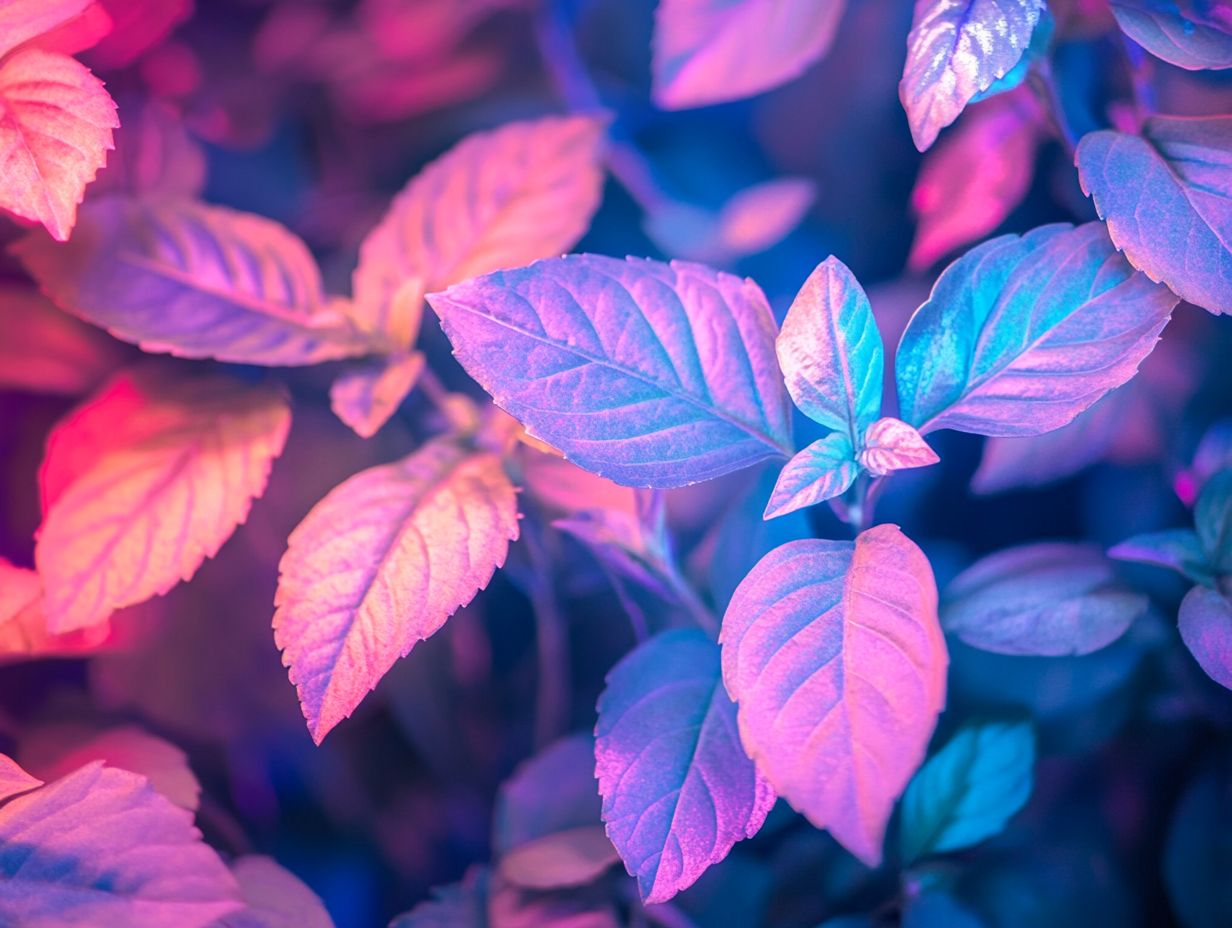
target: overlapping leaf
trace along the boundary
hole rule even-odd
[[[46,617],[42,607],[43,591],[42,583],[35,571],[18,567],[0,558],[0,663],[60,656],[68,657],[93,652],[106,641],[112,631],[107,623],[63,634],[52,634],[48,631]]]
[[[470,452],[448,439],[438,439],[400,461],[366,470],[339,485],[317,504],[293,532],[281,563],[274,621],[275,638],[296,689],[311,733],[318,743],[338,722],[349,716],[390,667],[417,642],[436,632],[456,609],[470,601],[504,562],[509,542],[519,536],[515,491],[494,454]]]
[[[894,803],[922,760],[945,697],[948,658],[937,614],[937,595],[931,569],[923,553],[893,525],[881,525],[860,534],[855,542],[811,540],[788,543],[765,556],[736,590],[725,614],[721,636],[723,680],[737,704],[741,741],[776,791],[818,827],[827,828],[842,845],[871,867],[880,862],[884,834]]]
[[[581,255],[541,261],[526,268],[483,276],[428,297],[463,366],[529,433],[557,448],[578,465],[625,485],[671,487],[697,482],[773,457],[791,454],[787,403],[774,353],[775,324],[764,295],[754,283],[695,264]]]
[[[120,373],[83,407],[86,454],[76,454],[71,446],[76,431],[72,417],[56,438],[59,448],[48,457],[55,484],[50,494],[44,472],[45,513],[34,556],[45,590],[44,602],[49,630],[59,634],[103,622],[114,610],[162,593],[193,574],[205,558],[212,557],[247,515],[252,500],[263,492],[273,459],[281,452],[291,421],[284,396],[276,389],[247,386],[224,376],[173,377],[161,368],[143,367]],[[111,435],[99,434],[111,422]]]
[[[1076,159],[1082,185],[1106,223],[1110,237],[1131,263],[1152,279],[1167,284],[1178,296],[1217,315],[1232,313],[1232,209],[1226,191],[1232,187],[1232,116],[1186,117],[1156,116],[1147,119],[1139,136],[1108,130],[1089,133],[1079,143]]]
[[[370,438],[390,419],[418,379],[425,366],[425,356],[418,352],[393,354],[361,362],[338,376],[330,387],[330,406],[337,416],[361,437]]]
[[[1111,8],[1122,31],[1152,54],[1176,66],[1191,70],[1232,68],[1232,11],[1225,3],[1209,0],[1111,0]]]
[[[662,633],[631,652],[612,670],[598,705],[595,756],[606,830],[638,884],[644,902],[663,902],[694,883],[708,867],[722,860],[736,842],[757,833],[774,801],[775,795],[743,750],[736,726],[736,708],[721,683],[719,648],[699,630],[679,630]]]
[[[853,484],[861,469],[847,433],[835,432],[808,445],[794,456],[781,470],[766,507],[763,517],[770,519],[840,496]]]
[[[1218,591],[1202,587],[1195,587],[1185,597],[1180,606],[1178,624],[1182,640],[1202,669],[1214,680],[1228,689],[1232,689],[1232,604]]]
[[[1066,225],[1042,226],[1023,236],[1001,236],[971,250],[942,273],[928,301],[913,316],[902,337],[895,365],[902,418],[923,433],[944,427],[996,436],[1023,436],[1043,433],[1064,425],[1112,389],[1128,380],[1153,348],[1177,301],[1174,295],[1137,272],[1118,254],[1098,222],[1074,228]]]
[[[333,922],[320,898],[298,878],[269,857],[254,854],[241,857],[232,863],[231,870],[238,884],[245,909],[225,917],[212,928],[333,928]]]
[[[94,0],[7,0],[0,8],[0,56],[4,55],[23,43],[49,32],[82,14]]]

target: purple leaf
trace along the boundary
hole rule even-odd
[[[317,265],[303,242],[277,223],[258,216],[186,201],[136,200],[115,194],[83,206],[72,240],[61,245],[36,232],[17,243],[13,249],[46,294],[59,306],[148,351],[263,365],[303,365],[359,354],[366,349],[344,315],[324,294]]]
[[[1153,55],[1176,66],[1190,70],[1232,68],[1232,8],[1216,0],[1111,0],[1112,11],[1122,31]]]
[[[472,868],[462,882],[434,890],[432,899],[393,920],[389,928],[618,928],[619,924],[610,904],[601,894],[575,891],[544,893],[523,891],[484,869]]]
[[[553,522],[555,527],[573,536],[586,545],[600,562],[620,576],[625,577],[669,603],[678,603],[677,593],[673,588],[669,555],[652,533],[648,532],[634,513],[612,509],[601,508],[586,510]]]
[[[810,418],[829,429],[847,434],[853,448],[860,444],[865,429],[878,417],[881,407],[884,364],[884,352],[870,304],[858,281],[841,261],[831,256],[814,270],[792,302],[775,345],[786,388],[797,406]]]
[[[896,359],[896,375],[902,418],[924,434],[943,427],[995,436],[1023,436],[1043,433],[1065,425],[1106,393],[1130,379],[1155,344],[1176,303],[1175,296],[1136,272],[1116,251],[1099,222],[1077,227],[1046,225],[1021,236],[1001,236],[971,250],[941,273],[927,302],[915,313],[903,334]]]
[[[361,362],[338,376],[330,388],[331,408],[338,417],[362,438],[370,438],[389,420],[414,386],[425,366],[425,358],[420,352],[414,352],[407,354],[397,353]]]
[[[231,870],[239,884],[241,896],[246,906],[244,910],[224,918],[211,928],[334,928],[333,922],[319,897],[299,879],[271,858],[258,855],[246,855],[234,861]]]
[[[1232,572],[1232,470],[1224,470],[1214,475],[1203,485],[1194,510],[1195,527],[1210,569],[1217,574]]]
[[[0,802],[43,785],[43,781],[31,775],[8,756],[0,754]]]
[[[601,823],[601,802],[594,773],[594,740],[590,734],[579,734],[559,740],[519,766],[510,779],[503,784],[498,794],[493,829],[493,847],[501,855],[518,846],[556,832]]]
[[[988,89],[1016,66],[1028,47],[1045,5],[1044,0],[916,0],[913,24],[908,40],[906,63],[899,91],[917,148],[923,152],[931,146],[940,131],[954,121],[973,97]]]
[[[724,683],[737,702],[741,740],[775,790],[818,827],[828,829],[838,842],[870,867],[880,863],[885,829],[896,800],[921,762],[945,699],[947,654],[937,614],[937,596],[932,571],[924,554],[893,525],[885,524],[861,533],[855,542],[810,540],[787,543],[764,557],[738,587],[724,617],[721,638]]]
[[[1085,655],[1103,648],[1122,637],[1132,622],[1148,610],[1148,597],[1132,592],[1117,583],[1111,563],[1097,547],[1065,543],[1037,543],[1004,550],[984,558],[960,573],[945,590],[941,611],[944,627],[972,647],[1001,654],[1039,656]]]
[[[304,716],[317,743],[341,720],[348,717],[396,660],[440,628],[453,612],[470,601],[504,562],[510,542],[518,537],[516,496],[497,456],[470,452],[448,439],[437,439],[399,462],[368,469],[342,483],[321,500],[294,530],[280,564],[274,623],[275,639],[298,692]]]
[[[500,863],[500,874],[513,885],[526,889],[541,890],[561,889],[586,885],[594,881],[619,860],[620,856],[602,826],[597,824],[567,829],[545,835],[520,845],[505,854]]]
[[[1232,604],[1218,592],[1204,587],[1194,587],[1184,598],[1179,609],[1178,624],[1182,639],[1194,658],[1211,679],[1228,689],[1232,689]]]
[[[845,433],[835,432],[811,444],[794,456],[782,469],[765,509],[764,518],[771,519],[842,495],[854,483],[860,468],[849,439]]]
[[[25,928],[64,928],[68,925],[122,925],[126,928],[203,928],[240,907],[236,883],[215,852],[202,842],[189,814],[154,791],[142,776],[92,763],[57,781],[7,801],[0,809],[0,922]]]
[[[580,466],[624,485],[676,487],[715,477],[771,457],[791,455],[788,407],[774,353],[775,323],[764,295],[753,282],[695,264],[581,255],[537,262],[526,268],[493,273],[428,296],[463,366],[529,433],[555,447]]]
[[[652,66],[654,102],[663,109],[682,109],[739,99],[758,94],[798,77],[830,49],[846,4],[845,0],[661,0],[656,11]]]
[[[1109,549],[1108,554],[1113,559],[1149,564],[1174,570],[1195,582],[1209,584],[1212,579],[1212,572],[1207,562],[1206,553],[1196,532],[1190,529],[1173,529],[1136,535]]]
[[[1108,130],[1086,134],[1077,148],[1076,160],[1083,189],[1091,197],[1113,241],[1134,266],[1156,281],[1162,281],[1183,299],[1218,315],[1232,312],[1232,209],[1224,192],[1232,185],[1232,115],[1195,118],[1156,116],[1146,120],[1141,137]]]
[[[869,426],[864,436],[863,447],[859,455],[859,463],[873,476],[882,477],[899,470],[929,466],[938,462],[940,458],[912,426],[893,417],[884,417]]]
[[[701,632],[693,629],[668,631],[640,645],[612,670],[598,704],[595,757],[606,829],[647,903],[663,902],[694,883],[708,867],[722,860],[737,841],[757,833],[774,801],[774,794],[744,752],[737,732],[735,707],[721,685],[719,648]]]

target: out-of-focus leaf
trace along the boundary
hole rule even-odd
[[[119,126],[115,105],[101,83],[86,67],[66,56],[31,48],[19,50],[0,62],[0,101],[5,117],[0,123],[0,160],[5,166],[0,175],[0,207],[28,220],[41,223],[55,240],[65,242],[72,233],[85,189],[105,163],[107,153],[113,146],[113,130]],[[19,7],[34,6],[26,0]]]
[[[175,28],[192,14],[195,0],[95,0],[105,10],[113,24],[112,30],[86,57],[92,65],[104,70],[121,68],[133,62],[148,50],[158,45]]]
[[[1218,0],[1111,0],[1111,9],[1121,30],[1150,53],[1176,66],[1190,70],[1232,68],[1232,9]]]
[[[984,928],[984,923],[966,907],[949,894],[937,891],[927,891],[908,898],[904,906],[901,924],[901,928]]]
[[[661,0],[656,11],[652,67],[654,101],[664,109],[683,109],[744,98],[773,88],[799,76],[829,50],[845,8],[844,0]]]
[[[1163,876],[1174,911],[1185,928],[1222,928],[1232,922],[1232,885],[1226,878],[1232,864],[1232,847],[1227,839],[1232,827],[1232,780],[1227,762],[1217,762],[1204,766],[1182,794],[1174,812],[1164,848]]]
[[[923,152],[931,146],[940,131],[954,121],[973,97],[989,88],[1018,64],[1027,48],[1045,6],[1044,0],[916,0],[912,29],[908,39],[906,63],[899,91],[917,148]]]
[[[42,583],[35,571],[15,566],[0,557],[0,663],[55,657],[69,657],[91,653],[104,644],[112,633],[107,623],[59,635],[49,634],[42,604]]]
[[[818,827],[827,828],[840,843],[870,867],[880,863],[885,829],[895,801],[922,760],[945,698],[947,654],[937,614],[936,589],[931,569],[923,553],[893,525],[880,525],[860,534],[855,542],[809,540],[789,543],[766,555],[738,587],[724,617],[721,637],[724,684],[737,703],[741,741],[775,790]]]
[[[994,653],[1039,656],[1085,655],[1105,647],[1121,637],[1133,622],[1149,608],[1149,599],[1118,584],[1111,563],[1097,547],[1060,542],[1030,544],[1004,550],[979,560],[956,577],[945,589],[941,611],[944,627],[971,646]]]
[[[281,453],[291,422],[286,397],[277,389],[247,386],[222,375],[178,377],[155,365],[123,371],[101,388],[60,430],[59,442],[72,445],[75,415],[102,427],[111,419],[112,438],[98,445],[89,444],[90,458],[73,456],[72,450],[56,452],[74,458],[76,468],[47,507],[37,540],[35,559],[45,592],[44,601],[49,631],[58,634],[104,622],[114,610],[165,592],[212,557],[247,516],[252,500],[264,491],[272,462]]]
[[[941,273],[930,298],[912,318],[903,335],[895,364],[902,418],[925,434],[942,427],[996,436],[1035,435],[1063,426],[1109,391],[1129,380],[1154,346],[1177,301],[1174,295],[1135,271],[1114,248],[1100,223],[1078,226],[1046,225],[1021,236],[1001,236],[971,250]]]
[[[303,242],[283,227],[263,217],[187,201],[138,200],[116,195],[86,204],[71,241],[60,246],[34,233],[13,248],[46,294],[60,306],[147,350],[189,357],[268,365],[304,365],[363,353],[367,348],[341,312],[324,294],[317,264]]]
[[[1194,118],[1154,116],[1145,121],[1140,137],[1110,130],[1088,133],[1078,145],[1076,160],[1083,189],[1091,197],[1100,216],[1106,221],[1110,238],[1134,266],[1156,281],[1162,281],[1183,299],[1216,314],[1232,314],[1232,210],[1224,193],[1232,183],[1232,115]]]
[[[500,863],[500,874],[511,883],[521,888],[535,890],[549,890],[582,886],[592,882],[621,859],[602,826],[596,824],[558,831],[529,841],[514,848],[504,855]]]
[[[626,485],[672,487],[694,483],[791,452],[788,408],[774,352],[775,323],[764,295],[754,283],[699,265],[581,255],[537,262],[527,268],[493,273],[428,296],[464,368],[534,436],[548,442],[582,467]]]
[[[1217,591],[1195,586],[1184,598],[1179,609],[1178,624],[1182,639],[1196,661],[1211,678],[1224,687],[1232,690],[1232,604]]]
[[[7,0],[0,9],[0,57],[24,43],[47,33],[82,14],[94,0]]]
[[[161,100],[127,97],[122,95],[118,101],[119,116],[124,128],[117,134],[115,150],[109,154],[106,165],[89,190],[92,198],[112,193],[170,198],[197,198],[205,185],[207,169],[204,151],[187,131],[182,115]]]
[[[419,352],[397,353],[361,362],[340,374],[331,385],[330,394],[331,410],[360,436],[366,438],[373,436],[397,410],[418,379],[425,366],[425,357]]]
[[[5,333],[0,343],[0,389],[14,389],[53,394],[76,395],[91,389],[120,364],[124,353],[123,347],[99,331],[62,312],[34,290],[12,286],[0,286],[0,329]]]
[[[469,602],[504,562],[510,541],[519,537],[515,491],[494,454],[468,451],[448,438],[435,440],[401,461],[366,470],[339,485],[314,507],[291,535],[280,565],[274,624],[275,639],[297,690],[310,732],[317,743],[341,720],[348,717],[396,660],[438,629],[455,610]]]
[[[1232,572],[1232,469],[1218,472],[1206,482],[1198,496],[1194,512],[1195,527],[1207,563],[1214,572],[1219,574]]]
[[[601,801],[594,773],[594,738],[589,734],[579,734],[560,739],[521,765],[501,787],[494,816],[493,846],[501,855],[518,846],[553,833],[601,823]]]
[[[846,433],[835,432],[810,444],[788,461],[780,473],[764,513],[764,518],[771,519],[842,495],[855,480],[860,470],[849,438]]]
[[[319,897],[297,877],[269,857],[258,855],[245,855],[232,862],[231,870],[239,885],[240,893],[246,908],[222,919],[213,928],[333,928],[333,922]]]
[[[1197,583],[1211,583],[1212,572],[1208,564],[1207,557],[1197,533],[1190,529],[1174,529],[1136,535],[1114,546],[1108,553],[1113,559],[1149,564],[1174,570]]]
[[[900,846],[905,865],[925,856],[970,847],[999,833],[1010,818],[1022,808],[1031,794],[1035,759],[1035,734],[1029,722],[993,721],[966,725],[920,768],[903,795],[900,823]]]

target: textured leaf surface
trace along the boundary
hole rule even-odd
[[[1037,543],[1004,550],[983,558],[957,576],[946,589],[941,606],[944,627],[975,648],[1002,654],[1048,656],[1081,655],[1098,650],[1116,641],[1149,606],[1148,598],[1118,585],[1110,562],[1097,547],[1066,543]]]
[[[0,56],[4,55],[21,44],[49,32],[83,13],[94,0],[6,0],[0,7]]]
[[[1136,535],[1114,546],[1108,553],[1113,559],[1149,564],[1174,570],[1198,583],[1209,583],[1213,577],[1203,545],[1196,532],[1190,529],[1175,529]]]
[[[20,50],[0,62],[0,164],[0,207],[43,225],[55,240],[66,241],[73,228],[85,189],[106,160],[106,154],[113,146],[113,130],[119,126],[115,105],[101,83],[86,67],[66,56],[31,48]]]
[[[355,367],[340,374],[330,387],[331,408],[338,417],[362,438],[372,437],[393,415],[416,383],[425,365],[425,356],[417,351],[407,354],[398,353],[358,363]]]
[[[846,434],[836,432],[812,443],[795,455],[782,469],[766,506],[764,517],[770,519],[837,497],[844,493],[856,479],[860,468],[850,441]]]
[[[48,628],[56,634],[105,621],[113,610],[142,601],[190,577],[206,557],[212,557],[247,515],[252,500],[263,492],[272,462],[282,450],[291,422],[285,397],[275,389],[247,386],[221,375],[173,379],[163,370],[146,367],[120,373],[89,400],[80,414],[101,424],[120,409],[126,416],[113,420],[113,442],[96,447],[89,458],[72,456],[74,470],[47,507],[34,555],[44,586]],[[61,440],[73,435],[71,415]]]
[[[865,434],[858,462],[873,476],[884,476],[899,470],[928,466],[938,462],[939,457],[912,426],[893,417],[884,417],[870,425]]]
[[[1219,0],[1111,0],[1112,11],[1122,31],[1153,55],[1179,67],[1191,70],[1232,68],[1232,8]]]
[[[333,928],[333,922],[319,897],[299,879],[271,858],[259,855],[246,855],[234,861],[231,868],[246,908],[221,920],[215,928]]]
[[[1032,34],[1046,5],[1043,0],[916,0],[913,24],[908,40],[906,63],[899,91],[917,148],[922,152],[931,146],[940,131],[954,121],[973,97],[989,88],[1018,64],[1030,43]]]
[[[764,557],[737,589],[725,614],[721,636],[724,683],[738,705],[741,740],[774,789],[818,827],[827,828],[843,846],[871,867],[880,862],[885,829],[894,804],[922,759],[945,699],[947,654],[937,615],[937,594],[931,569],[923,553],[893,525],[880,525],[860,534],[855,542],[810,540],[787,543]]]
[[[929,300],[914,314],[902,337],[895,363],[902,418],[923,433],[945,427],[999,437],[1041,434],[1064,425],[1112,389],[1128,380],[1153,348],[1176,303],[1175,296],[1136,272],[1114,249],[1100,223],[1091,223],[1075,228],[1063,225],[1042,226],[1023,236],[1001,236],[976,247],[948,267],[937,280]]]
[[[520,266],[567,251],[583,236],[600,201],[603,179],[602,153],[606,119],[586,115],[514,123],[469,137],[421,171],[394,200],[382,221],[365,239],[354,278],[355,318],[365,330],[388,338],[396,348],[407,350],[415,340],[423,309],[423,295],[492,271]]]
[[[43,785],[43,781],[31,775],[10,758],[4,755],[0,755],[0,802]]]
[[[652,66],[654,101],[664,109],[682,109],[744,98],[770,89],[795,78],[825,54],[833,41],[846,4],[843,0],[661,0],[656,11]],[[749,42],[749,36],[757,36],[757,42]]]
[[[1178,624],[1182,640],[1202,669],[1215,681],[1228,689],[1232,689],[1232,604],[1217,591],[1196,586],[1185,597],[1180,606]]]
[[[42,603],[43,595],[42,583],[35,571],[15,566],[0,557],[0,662],[11,662],[20,660],[86,654],[95,650],[109,637],[111,629],[107,623],[57,636],[49,632]]]
[[[51,784],[12,799],[0,808],[0,873],[0,921],[25,928],[62,928],[66,926],[123,925],[132,928],[203,928],[239,906],[236,884],[216,853],[205,844],[192,824],[191,814],[175,806],[152,789],[143,777],[93,763]]]
[[[789,394],[802,412],[821,425],[847,435],[853,448],[860,444],[864,431],[880,414],[885,354],[868,298],[850,270],[836,258],[830,257],[815,269],[792,302],[775,345]]]
[[[625,485],[672,487],[697,482],[791,451],[787,402],[774,353],[775,324],[764,295],[754,283],[698,265],[582,255],[538,262],[526,268],[489,274],[428,297],[464,368],[531,432],[583,467]]]
[[[1035,755],[1035,736],[1030,723],[994,721],[965,726],[919,770],[903,795],[900,823],[900,843],[905,864],[924,856],[969,847],[999,833],[1009,819],[1026,804],[1032,790]]]
[[[1190,118],[1157,116],[1147,119],[1140,136],[1105,130],[1086,134],[1078,145],[1076,160],[1083,189],[1091,197],[1115,244],[1138,270],[1167,285],[1182,298],[1215,314],[1232,314],[1232,206],[1227,192],[1232,188],[1232,116]]]
[[[149,351],[187,357],[269,365],[301,365],[358,354],[365,350],[342,313],[326,301],[317,265],[303,242],[277,223],[255,215],[185,201],[139,200],[114,195],[86,205],[71,241],[60,246],[34,234],[13,248],[47,295],[58,305]]]
[[[775,795],[743,750],[736,722],[736,708],[722,686],[719,648],[699,630],[674,630],[659,635],[636,648],[612,670],[598,704],[595,756],[605,827],[647,903],[663,902],[694,883],[708,867],[722,860],[737,841],[757,833],[774,801]]]
[[[390,667],[416,643],[437,631],[454,611],[469,602],[504,562],[509,543],[519,536],[515,491],[494,454],[469,452],[448,440],[435,440],[401,461],[368,469],[340,484],[315,506],[292,533],[280,565],[274,631],[314,740],[318,742],[340,721],[349,716]]]

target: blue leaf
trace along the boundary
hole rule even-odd
[[[1190,529],[1174,529],[1136,535],[1118,544],[1108,551],[1109,556],[1118,560],[1142,563],[1172,569],[1198,583],[1210,584],[1212,576],[1202,544],[1196,532]]]
[[[1211,679],[1228,689],[1232,689],[1232,603],[1217,591],[1203,587],[1194,587],[1181,602],[1178,618],[1179,631],[1183,641],[1194,658]]]
[[[1232,923],[1232,846],[1232,772],[1226,762],[1218,761],[1204,767],[1186,789],[1174,812],[1165,845],[1163,867],[1164,880],[1175,912],[1184,928],[1225,928]]]
[[[984,558],[958,575],[946,588],[941,611],[943,627],[973,647],[1001,654],[1039,656],[1085,655],[1103,648],[1122,636],[1133,621],[1148,609],[1148,598],[1131,592],[1117,584],[1111,563],[1097,547],[1065,543],[1037,543],[1008,549]]]
[[[905,904],[900,928],[983,928],[983,922],[949,894],[938,891],[928,891],[909,898]]]
[[[1024,806],[1032,791],[1035,756],[1035,735],[1030,723],[997,721],[966,726],[924,765],[908,786],[901,805],[900,846],[904,863],[910,863],[926,855],[967,848],[999,833],[1009,819]]]
[[[693,883],[708,867],[724,858],[735,842],[757,833],[776,797],[743,750],[737,730],[735,707],[721,684],[719,647],[698,629],[668,631],[640,645],[612,670],[598,704],[596,735],[596,769],[607,831],[648,904],[665,901]]]
[[[1176,66],[1190,70],[1232,68],[1232,18],[1228,17],[1224,3],[1188,0],[1182,4],[1176,0],[1111,0],[1112,11],[1122,31],[1153,55]]]
[[[803,285],[789,309],[775,346],[787,389],[796,405],[810,418],[829,429],[846,434],[853,449],[860,447],[865,430],[879,417],[882,401],[884,350],[867,295],[849,269],[834,256],[818,265]]]
[[[921,152],[931,146],[941,129],[952,123],[975,96],[985,91],[1011,71],[1023,57],[1045,6],[1044,0],[917,0],[908,44],[906,63],[898,92],[907,114],[915,144]]]
[[[902,337],[895,365],[902,418],[924,433],[944,427],[994,436],[1030,436],[1062,427],[1112,389],[1127,381],[1153,348],[1177,301],[1174,295],[1135,272],[1116,251],[1098,222],[1080,226],[1048,225],[1021,236],[1001,236],[971,250],[940,274],[929,300],[915,312]]]
[[[1085,135],[1077,147],[1076,160],[1083,189],[1092,199],[1113,241],[1135,267],[1168,286],[1182,298],[1215,314],[1232,314],[1232,204],[1225,193],[1232,185],[1232,116],[1191,118],[1156,116],[1147,120],[1139,137],[1105,129]]]
[[[793,457],[781,470],[763,517],[770,519],[834,498],[844,493],[854,481],[860,469],[854,455],[854,450],[846,434],[835,432],[809,445]]]
[[[1204,485],[1198,497],[1194,512],[1195,526],[1208,564],[1216,574],[1232,572],[1232,470],[1223,470],[1211,477]]]
[[[629,486],[676,487],[715,477],[771,457],[791,455],[789,410],[774,352],[775,324],[764,295],[754,283],[697,264],[575,255],[475,278],[428,297],[464,368],[535,436],[553,445],[580,466]]]
[[[1047,55],[1055,30],[1055,19],[1045,7],[1031,35],[1030,42],[1026,51],[1010,71],[996,81],[986,90],[975,95],[968,103],[974,104],[993,96],[1013,90],[1022,84],[1026,78],[1031,67]]]
[[[600,823],[600,798],[594,776],[594,742],[591,734],[579,734],[558,740],[522,764],[500,788],[494,813],[493,846],[498,854],[503,854],[516,847],[554,833]]]

